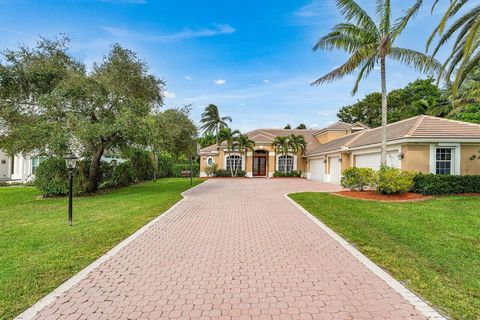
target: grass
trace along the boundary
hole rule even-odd
[[[480,319],[480,197],[444,197],[426,201],[409,203],[383,203],[345,198],[323,193],[297,193],[289,196],[303,207],[353,244],[373,261],[387,270],[397,279],[432,303],[436,307],[456,319]]]
[[[0,319],[9,319],[17,315],[110,249],[122,240],[130,235],[181,199],[181,192],[190,188],[190,179],[161,179],[156,182],[143,183],[93,196],[74,198],[74,227],[67,226],[67,202],[66,198],[40,199],[40,193],[33,187],[8,187],[0,188]],[[195,179],[194,183],[199,184],[201,180]]]

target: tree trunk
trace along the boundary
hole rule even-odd
[[[95,151],[92,157],[92,158],[89,169],[88,179],[87,183],[86,190],[88,193],[92,193],[96,191],[98,187],[98,173],[100,166],[101,157],[102,157],[104,151],[104,147],[102,145],[100,148]]]
[[[381,165],[386,167],[387,163],[387,95],[386,78],[386,74],[385,57],[381,57],[380,61],[381,73],[382,100],[381,98],[382,105],[382,117],[381,138]]]

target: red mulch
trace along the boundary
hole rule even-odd
[[[382,201],[404,202],[419,201],[429,199],[433,197],[414,193],[407,193],[395,195],[385,195],[379,194],[374,191],[340,191],[332,194],[353,198],[369,200]]]

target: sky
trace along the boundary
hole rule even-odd
[[[39,36],[50,38],[66,33],[71,39],[71,53],[90,66],[108,52],[113,43],[117,43],[136,52],[148,65],[152,73],[166,81],[165,108],[179,107],[188,104],[192,106],[192,117],[198,124],[204,107],[211,103],[218,106],[222,115],[233,117],[232,128],[247,131],[257,128],[276,128],[304,123],[310,128],[322,128],[336,121],[336,112],[343,106],[354,102],[369,93],[380,89],[379,70],[375,70],[368,79],[364,80],[355,96],[350,95],[356,75],[349,76],[332,84],[312,87],[310,83],[344,62],[348,55],[337,51],[311,51],[316,40],[329,32],[333,25],[342,20],[333,0],[244,0],[240,1],[210,0],[36,0],[0,0],[0,50],[16,47],[20,44],[32,45]],[[398,40],[397,45],[424,52],[426,40],[440,17],[441,9],[432,15],[429,4],[423,8]],[[398,88],[424,76],[395,62],[387,61],[387,90]],[[392,0],[393,18],[400,17],[415,0]],[[374,15],[373,0],[358,0]]]

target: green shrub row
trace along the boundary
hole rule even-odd
[[[152,180],[155,172],[155,159],[151,153],[147,151],[133,151],[130,155],[130,160],[121,163],[115,166],[103,161],[101,162],[99,172],[96,178],[99,188],[125,187],[135,182]],[[37,169],[35,176],[35,185],[42,193],[45,197],[60,196],[68,194],[68,171],[66,167],[64,159],[58,158],[50,158],[41,162]],[[158,160],[158,166],[157,177],[180,177],[182,171],[190,171],[190,165],[188,162],[176,163],[174,158],[168,155],[163,155]],[[75,195],[85,194],[90,161],[86,160],[82,160],[77,162],[77,166],[74,172],[74,180],[73,191]],[[193,166],[193,176],[198,176],[199,172],[199,167],[196,162]]]
[[[298,171],[294,170],[292,171],[286,171],[288,172],[282,171],[275,171],[273,175],[275,177],[301,177],[302,175],[302,171]]]
[[[429,195],[459,194],[466,193],[480,193],[480,175],[467,175],[463,176],[451,175],[419,174],[417,174],[414,181],[413,191],[420,194]]]
[[[351,190],[357,190],[362,191],[368,188],[376,191],[381,194],[398,194],[411,191],[414,185],[414,180],[416,173],[412,171],[406,171],[396,168],[384,167],[377,171],[369,168],[361,168],[353,167],[345,170],[341,179],[341,184],[342,186]]]
[[[218,169],[213,171],[213,176],[218,177],[231,177],[232,175],[231,171],[230,170],[222,169]],[[243,177],[246,175],[246,171],[240,170],[238,170],[236,174],[236,177]],[[235,171],[234,174],[235,176]]]

